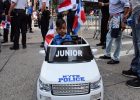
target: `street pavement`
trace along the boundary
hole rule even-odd
[[[44,59],[44,56],[40,55],[39,52],[42,48],[40,48],[40,44],[42,41],[40,30],[38,28],[34,28],[34,33],[28,33],[27,36],[27,49],[22,49],[22,45],[19,50],[15,51],[13,51],[9,50],[9,47],[13,44],[11,43],[7,43],[2,45],[2,51],[0,54],[0,100],[36,100],[36,83],[39,76],[40,71],[42,63]],[[132,45],[132,38],[127,34],[128,36],[123,35],[123,43],[122,47],[121,52],[120,64],[114,65],[109,65],[105,63],[109,60],[105,60],[99,59],[99,56],[104,54],[104,50],[100,47],[96,47],[96,44],[99,43],[99,37],[95,39],[93,39],[94,33],[94,29],[90,28],[86,29],[83,28],[80,32],[79,36],[80,35],[83,36],[88,41],[91,46],[91,48],[95,48],[99,51],[95,54],[95,58],[101,74],[103,78],[104,86],[104,100],[140,100],[140,89],[137,89],[131,88],[125,85],[125,82],[130,79],[121,75],[122,70],[126,70],[130,68],[130,64],[132,59],[134,55],[134,53]],[[128,53],[127,51],[132,47],[132,48]]]

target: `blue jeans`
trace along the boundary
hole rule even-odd
[[[140,12],[140,7],[137,9],[136,10],[133,14],[132,17],[133,22],[134,20],[134,25],[132,26],[133,40],[134,50],[135,56],[132,61],[131,63],[131,67],[133,71],[133,72],[137,73],[137,74],[140,78],[140,14],[139,16]]]
[[[117,34],[121,34],[116,38],[112,38],[111,35],[112,27],[116,26],[114,27],[117,28],[118,28],[120,24],[120,20],[121,16],[120,18],[121,14],[119,17],[118,15],[117,18],[115,18],[115,22],[114,19],[114,17],[115,17],[117,16],[115,16],[112,17],[109,23],[109,30],[106,37],[106,44],[105,55],[109,57],[111,57],[111,50],[113,41],[114,41],[115,47],[115,49],[112,59],[116,61],[119,61],[120,56],[120,52],[122,43],[120,42],[122,42],[121,38],[122,36],[122,32],[120,31],[121,32]],[[118,23],[116,23],[116,19],[117,21],[118,19]]]

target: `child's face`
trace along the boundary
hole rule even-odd
[[[67,28],[65,23],[61,26],[63,27],[57,27],[56,29],[57,33],[61,35],[62,37],[66,34],[66,30]]]

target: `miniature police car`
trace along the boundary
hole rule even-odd
[[[62,45],[53,45],[49,44],[45,52],[46,53],[45,60],[42,65],[41,72],[37,82],[37,99],[40,100],[103,100],[103,85],[102,78],[99,71],[98,67],[94,59],[94,57],[91,49],[89,44],[88,43],[84,38],[80,37],[78,37],[78,38],[75,45],[73,42],[68,41]]]

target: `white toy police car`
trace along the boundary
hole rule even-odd
[[[76,45],[71,44],[67,45],[48,45],[46,52],[45,60],[42,65],[41,72],[37,82],[37,99],[40,100],[103,100],[103,85],[102,78],[99,71],[98,67],[94,59],[90,46],[84,38],[78,37],[78,40]]]

